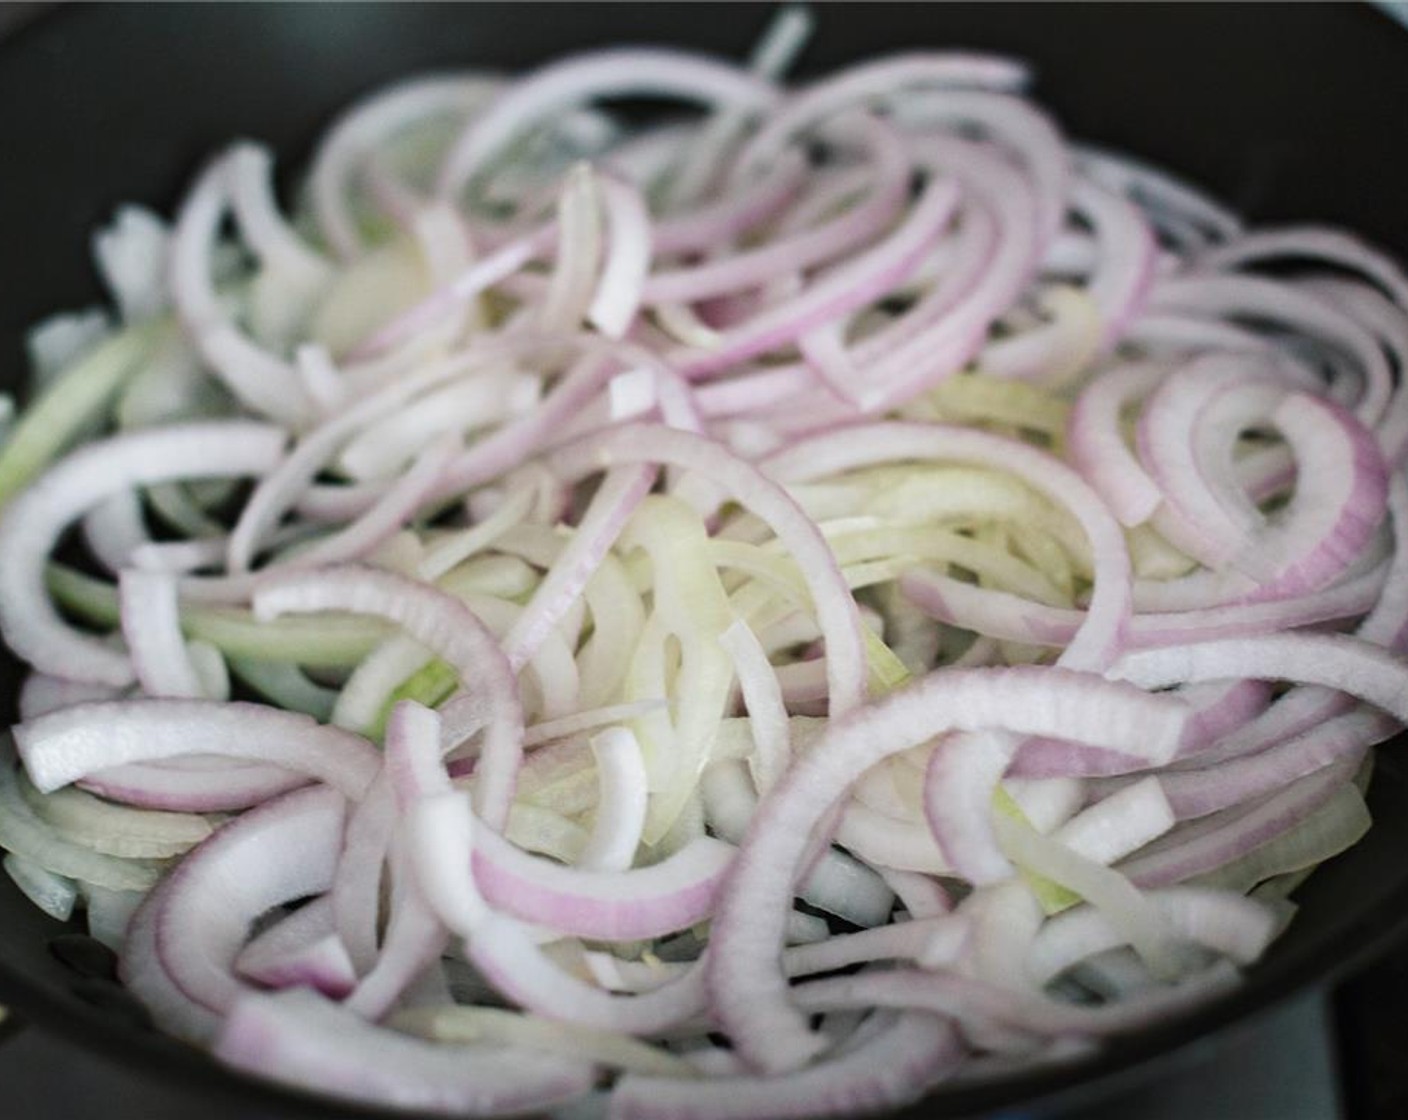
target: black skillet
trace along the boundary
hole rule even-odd
[[[770,15],[764,6],[658,5],[146,5],[64,8],[27,20],[0,47],[0,382],[18,384],[24,327],[53,309],[86,305],[98,296],[87,250],[90,231],[121,200],[141,200],[169,210],[201,157],[236,135],[265,139],[294,167],[333,112],[355,96],[417,69],[483,65],[517,71],[567,51],[622,42],[672,43],[741,58]],[[914,46],[966,46],[1010,52],[1036,63],[1038,92],[1071,134],[1137,153],[1206,185],[1257,221],[1316,219],[1351,226],[1408,259],[1408,32],[1366,5],[1015,6],[823,4],[802,72],[817,73],[867,55]],[[1363,844],[1318,872],[1297,895],[1303,910],[1290,931],[1236,993],[1198,1013],[1111,1046],[1098,1056],[1067,1068],[938,1094],[909,1115],[955,1116],[1085,1102],[1151,1075],[1184,1067],[1274,1005],[1360,967],[1408,932],[1408,760],[1392,745],[1384,749],[1369,801],[1377,823]],[[266,1117],[371,1115],[339,1103],[282,1090],[227,1072],[202,1054],[134,1023],[131,1009],[93,961],[73,966],[73,943],[53,943],[66,929],[41,915],[0,876],[0,998],[26,1018],[122,1063]],[[8,659],[0,664],[0,718],[12,719],[17,670]]]

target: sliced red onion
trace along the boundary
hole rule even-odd
[[[531,408],[541,391],[538,378],[518,373],[506,365],[478,363],[462,369],[447,383],[436,385],[412,401],[401,390],[399,405],[372,417],[343,446],[336,459],[338,470],[357,480],[394,480],[435,436],[457,433],[467,436],[492,427]]]
[[[1352,234],[1331,228],[1309,227],[1291,227],[1245,232],[1226,245],[1212,247],[1196,259],[1200,267],[1218,270],[1241,267],[1279,258],[1308,258],[1361,273],[1380,287],[1401,307],[1408,307],[1408,280],[1398,263]]]
[[[500,993],[522,1007],[547,1018],[634,1035],[656,1035],[696,1019],[707,1009],[703,967],[698,966],[649,992],[631,996],[619,996],[608,993],[555,966],[534,943],[529,931],[516,920],[497,914],[479,926],[465,948],[472,962]]]
[[[307,421],[313,412],[293,367],[244,335],[223,308],[215,292],[211,274],[211,261],[222,217],[230,201],[231,161],[227,155],[210,163],[184,201],[174,229],[171,250],[171,290],[173,304],[204,359],[236,397],[249,408],[282,423],[297,426]]]
[[[30,720],[46,714],[89,701],[114,699],[123,691],[111,685],[79,681],[32,671],[26,677],[20,691],[18,706],[20,721]]]
[[[973,732],[943,736],[935,745],[924,778],[924,815],[947,864],[965,879],[979,885],[1011,876],[1013,868],[997,845],[990,822],[992,798],[1019,745],[1012,737],[994,733]]]
[[[810,1010],[819,1011],[854,1006],[874,1006],[921,1011],[958,1020],[967,1028],[994,1022],[1047,1035],[1102,1034],[1136,1030],[1177,1011],[1202,1003],[1227,990],[1237,979],[1234,969],[1214,967],[1199,976],[1145,998],[1094,1008],[1059,1003],[1034,995],[1018,994],[960,976],[903,970],[876,972],[812,982],[797,988],[799,1002]]]
[[[1123,872],[1137,885],[1147,888],[1177,884],[1211,871],[1285,834],[1333,797],[1344,786],[1359,762],[1352,757],[1336,762],[1295,781],[1278,792],[1231,811],[1223,811],[1179,827],[1120,865]]]
[[[453,665],[472,694],[484,697],[493,708],[478,762],[475,796],[482,815],[492,828],[503,828],[522,752],[523,718],[513,674],[496,640],[460,601],[440,591],[391,574],[362,569],[327,570],[272,578],[255,594],[255,613],[266,620],[287,613],[310,613],[338,610],[381,616],[401,626],[408,634]]]
[[[1079,145],[1075,150],[1078,162],[1083,172],[1113,190],[1119,191],[1154,212],[1156,218],[1177,217],[1182,225],[1197,230],[1199,242],[1227,241],[1243,235],[1242,221],[1236,214],[1198,188],[1167,172],[1127,155],[1087,145]]]
[[[162,866],[157,860],[120,858],[91,848],[66,837],[64,833],[34,812],[20,791],[20,779],[13,767],[10,753],[7,748],[0,759],[0,846],[54,874],[115,890],[148,890],[158,881]]]
[[[790,725],[780,683],[763,647],[750,627],[740,622],[733,623],[719,638],[720,643],[733,660],[744,704],[748,711],[754,750],[752,765],[753,776],[760,793],[765,794],[776,782],[790,762],[792,754]]]
[[[566,372],[534,411],[504,426],[463,453],[452,466],[437,496],[444,498],[455,496],[519,467],[559,436],[575,415],[600,392],[617,370],[617,365],[611,357],[599,352],[586,354]]]
[[[1183,819],[1198,817],[1272,793],[1293,781],[1334,763],[1359,757],[1365,748],[1389,738],[1398,728],[1398,722],[1370,708],[1358,708],[1332,718],[1292,738],[1255,754],[1220,761],[1209,768],[1168,774],[1161,778],[1163,789],[1178,816]]]
[[[582,593],[605,553],[609,551],[637,506],[653,484],[657,473],[652,466],[638,466],[609,472],[578,524],[571,541],[550,568],[526,608],[505,639],[504,649],[510,665],[516,671],[524,665],[548,631],[559,622],[566,610]]]
[[[1136,206],[1090,181],[1078,178],[1072,186],[1071,201],[1073,206],[1092,226],[1102,260],[1088,283],[1089,296],[1101,312],[1101,350],[1108,351],[1119,341],[1128,322],[1139,314],[1154,279],[1157,245],[1149,224]]]
[[[390,850],[398,817],[389,773],[383,765],[362,800],[352,809],[345,832],[343,849],[329,893],[339,936],[359,976],[364,976],[377,961],[383,869]]]
[[[546,1021],[533,1016],[496,1008],[449,1006],[415,1008],[396,1015],[394,1028],[443,1043],[515,1045],[529,1051],[570,1056],[624,1071],[687,1078],[695,1076],[695,1070],[686,1060],[660,1048],[617,1034]]]
[[[831,1115],[908,1101],[938,1080],[1012,1074],[1142,1027],[1222,991],[1284,925],[1291,883],[1362,836],[1369,745],[1408,719],[1408,278],[1378,251],[1326,229],[1243,235],[1237,220],[1193,188],[1119,156],[1068,147],[1053,124],[1014,96],[1026,72],[1001,58],[920,51],[853,68],[788,95],[777,87],[807,20],[784,12],[746,72],[727,64],[646,49],[573,58],[513,84],[435,76],[373,97],[342,118],[320,151],[310,184],[320,241],[344,262],[384,227],[392,240],[348,269],[305,241],[278,209],[268,153],[250,143],[207,165],[187,198],[169,250],[159,223],[126,221],[104,244],[102,270],[126,317],[174,302],[171,328],[134,327],[58,380],[0,457],[0,630],[38,673],[16,732],[25,764],[41,790],[7,768],[0,840],[19,845],[6,864],[56,913],[84,894],[94,935],[123,945],[122,974],[162,1027],[278,1078],[388,1104],[457,1112],[612,1109],[613,1115]],[[448,662],[463,686],[441,705],[396,704],[385,721],[385,748],[286,711],[209,699],[120,699],[136,680],[146,692],[225,698],[231,667],[262,696],[360,729],[377,729],[397,692],[437,686],[424,667]],[[595,103],[624,93],[704,105],[704,121],[627,132]],[[45,560],[70,521],[121,582],[116,588]],[[108,409],[124,432],[59,463],[30,491],[27,481]],[[524,1011],[448,1015],[453,999],[509,1003]],[[191,416],[264,413],[294,433]],[[131,809],[251,810],[232,821]],[[366,1019],[442,1040],[436,1047],[377,1030]],[[1312,266],[1290,278],[1269,274],[1282,258]]]
[[[418,977],[438,964],[450,940],[445,924],[426,901],[411,866],[414,859],[408,845],[398,844],[392,850],[391,913],[375,964],[362,978],[344,1003],[347,1009],[367,1019],[380,1020],[411,990]]]
[[[695,202],[719,176],[721,170],[758,112],[745,107],[733,105],[716,107],[704,122],[692,144],[677,158],[672,177],[667,183],[666,208],[675,209]],[[748,56],[748,72],[762,80],[776,81],[783,77],[812,33],[812,17],[804,8],[780,9]]]
[[[1388,471],[1371,433],[1335,404],[1308,395],[1296,393],[1287,396],[1268,419],[1286,437],[1295,454],[1300,482],[1285,513],[1255,538],[1263,577],[1255,580],[1235,570],[1201,571],[1172,581],[1137,580],[1134,601],[1139,611],[1193,609],[1235,602],[1286,598],[1326,586],[1349,569],[1373,539],[1384,513]]]
[[[1149,898],[1182,937],[1211,949],[1242,965],[1255,961],[1265,949],[1274,931],[1274,920],[1268,909],[1253,900],[1210,890],[1183,887],[1149,892]],[[1049,921],[1033,941],[1027,970],[1034,985],[1043,985],[1082,959],[1121,943],[1120,936],[1095,909],[1078,908]]]
[[[630,94],[673,97],[716,104],[764,108],[776,98],[772,86],[728,65],[679,52],[655,49],[619,49],[571,58],[546,66],[496,99],[487,112],[473,122],[453,145],[441,169],[437,193],[454,198],[497,150],[517,133],[555,113],[586,100]]]
[[[349,359],[365,364],[406,343],[412,343],[419,333],[437,325],[489,289],[508,280],[542,253],[546,244],[559,240],[556,227],[549,227],[511,242],[466,268],[456,277],[404,312],[397,315],[356,346],[349,355]]]
[[[704,837],[659,863],[630,871],[599,871],[565,867],[520,852],[500,838],[489,833],[476,838],[473,860],[475,881],[489,903],[520,918],[576,936],[602,940],[629,940],[662,936],[693,925],[713,911],[716,896],[735,855],[733,846]]]
[[[654,226],[652,241],[656,255],[661,257],[703,250],[737,239],[775,218],[799,191],[806,177],[807,161],[798,153],[790,151],[772,163],[770,168],[754,182],[722,197],[701,203],[698,207],[678,213],[659,216]]]
[[[574,330],[585,318],[596,287],[603,245],[601,208],[596,174],[589,164],[579,163],[572,168],[564,179],[557,207],[557,248],[556,259],[541,299],[534,308],[533,320],[537,329],[548,334]]]
[[[1402,722],[1408,722],[1408,667],[1399,656],[1361,639],[1344,635],[1298,633],[1259,637],[1225,639],[1130,653],[1110,668],[1110,675],[1152,690],[1179,683],[1246,677],[1323,685],[1368,701]]]
[[[235,962],[253,921],[273,907],[325,891],[330,884],[341,844],[347,802],[334,789],[318,788],[295,792],[254,809],[223,828],[182,861],[166,884],[154,913],[156,954],[167,975],[190,998],[216,1012],[227,1011],[243,987],[234,975]],[[267,857],[270,849],[282,854],[271,866]]]
[[[892,128],[873,116],[842,117],[829,131],[842,136],[841,122],[860,137],[861,143],[869,149],[868,195],[861,201],[831,220],[752,249],[744,250],[718,260],[657,272],[645,284],[644,299],[651,303],[689,303],[743,289],[751,289],[783,272],[801,272],[848,253],[884,232],[900,208],[908,188],[909,158],[901,139]]]
[[[893,893],[884,882],[862,863],[841,851],[823,849],[798,887],[798,895],[810,905],[862,927],[880,926],[889,915],[894,903]],[[739,763],[719,762],[707,769],[701,783],[708,821],[717,834],[733,843],[741,843],[759,801],[745,769]]]
[[[335,918],[329,896],[323,895],[278,922],[248,942],[235,959],[234,970],[241,977],[264,987],[281,988],[300,986],[310,987],[334,999],[345,997],[355,985],[356,975],[346,951],[335,931]]]
[[[86,546],[109,572],[116,574],[129,563],[137,549],[150,542],[143,520],[140,499],[134,491],[116,493],[92,509],[83,517],[82,528]]]
[[[1177,702],[1133,690],[1105,692],[1097,679],[1056,669],[1010,671],[967,670],[931,675],[905,691],[835,724],[788,773],[758,813],[715,913],[709,979],[714,1011],[750,1064],[772,1070],[795,1068],[817,1053],[817,1043],[786,999],[784,982],[767,957],[782,940],[774,897],[790,895],[789,882],[807,846],[809,832],[843,789],[873,764],[946,730],[998,729],[1025,734],[1058,734],[1098,746],[1114,747],[1138,739],[1172,753],[1185,718]]]
[[[308,717],[252,703],[154,699],[137,701],[94,702],[55,712],[21,724],[14,729],[15,740],[26,769],[37,788],[47,792],[112,767],[129,763],[204,754],[272,762],[327,783],[355,800],[363,795],[379,767],[378,754],[364,739],[334,727],[321,726]]]
[[[311,302],[332,279],[332,267],[326,259],[303,240],[278,211],[272,183],[273,157],[269,150],[257,144],[243,143],[233,147],[228,156],[231,205],[245,242],[252,248],[265,268],[288,277],[305,303]]]
[[[1317,867],[1333,859],[1363,839],[1373,823],[1359,785],[1370,767],[1366,750],[1350,773],[1349,767],[1339,771],[1342,777],[1348,773],[1350,781],[1343,781],[1311,812],[1278,835],[1197,876],[1192,882],[1209,888],[1240,893],[1247,892],[1265,901],[1273,909],[1275,935],[1279,935],[1294,917],[1297,907],[1284,898]]]
[[[452,787],[441,759],[442,728],[438,714],[412,702],[401,702],[393,711],[387,727],[387,772],[402,816],[400,857],[401,873],[395,882],[399,894],[418,893],[425,906],[401,899],[408,915],[398,931],[402,939],[438,953],[446,940],[440,926],[466,937],[485,921],[490,911],[468,866],[477,845],[475,820],[466,796]],[[423,909],[439,921],[433,925],[417,915]],[[406,951],[417,968],[430,962]],[[387,949],[378,965],[378,971],[389,962],[390,936]]]
[[[52,469],[9,504],[0,518],[0,627],[10,648],[41,670],[74,679],[123,686],[135,679],[129,656],[75,630],[62,621],[44,590],[43,564],[68,522],[111,494],[169,479],[261,474],[273,467],[286,436],[276,428],[244,422],[179,425],[120,436],[78,450]]]
[[[1383,595],[1387,573],[1381,566],[1364,576],[1292,598],[1186,610],[1154,611],[1132,615],[1127,627],[1124,647],[1136,650],[1237,635],[1276,632],[1362,616]],[[1049,606],[1001,591],[983,588],[927,570],[911,568],[899,581],[907,599],[931,617],[982,635],[1034,645],[1065,647],[1073,640],[1087,614],[1080,610]]]
[[[1115,366],[1092,379],[1077,397],[1070,414],[1067,435],[1072,463],[1092,487],[1104,498],[1119,521],[1126,526],[1139,525],[1153,515],[1162,497],[1159,488],[1126,444],[1120,429],[1121,411],[1131,403],[1144,397],[1157,385],[1168,370],[1160,363],[1138,363]]]
[[[200,756],[209,766],[193,769],[178,764],[198,761],[196,756],[175,756],[158,761],[105,766],[76,781],[77,785],[106,799],[145,809],[195,813],[217,812],[246,809],[307,784],[306,775],[277,765],[267,765],[211,756]]]
[[[205,1006],[188,996],[174,981],[166,970],[156,947],[157,914],[165,902],[166,892],[164,882],[148,892],[127,922],[119,963],[118,975],[125,987],[137,997],[163,1029],[190,1042],[206,1044],[221,1028],[221,1018]]]
[[[169,575],[126,569],[119,578],[119,599],[124,635],[140,687],[148,696],[198,699],[206,694],[181,631],[176,580]]]
[[[861,702],[865,691],[864,651],[856,608],[828,546],[814,525],[784,491],[755,468],[712,443],[686,433],[638,425],[628,425],[597,437],[589,438],[556,454],[553,460],[559,472],[577,477],[620,463],[658,462],[698,471],[739,500],[770,525],[806,577],[817,616],[826,637],[831,714],[843,714]]]
[[[848,1116],[897,1108],[912,1102],[962,1060],[962,1047],[952,1026],[937,1017],[917,1014],[899,1017],[891,1027],[877,1031],[868,1043],[828,1062],[778,1076],[720,1076],[699,1082],[628,1075],[619,1082],[611,1098],[612,1120],[633,1120],[649,1117],[665,1120],[791,1120],[811,1116]]]
[[[245,504],[229,540],[227,566],[234,575],[248,571],[264,541],[307,486],[347,439],[360,429],[391,412],[404,408],[417,394],[472,371],[497,355],[471,353],[435,363],[415,374],[409,375],[353,404],[302,437],[296,447],[264,478]]]
[[[893,111],[897,120],[908,129],[942,124],[959,133],[979,129],[990,138],[1008,148],[1027,166],[1038,189],[1042,242],[1050,243],[1061,226],[1070,187],[1070,157],[1058,127],[1041,110],[1013,95],[986,91],[945,89],[941,91],[908,92],[893,99]]]
[[[588,320],[609,338],[622,338],[637,315],[650,271],[652,251],[655,246],[649,213],[639,189],[631,184],[605,174],[599,178],[608,221],[609,239],[600,279],[587,314]]]
[[[93,850],[124,858],[145,859],[163,859],[180,855],[209,836],[213,830],[211,822],[198,815],[148,811],[113,804],[71,786],[42,795],[26,784],[21,786],[21,794],[34,813],[68,840]]]
[[[578,672],[569,641],[560,628],[547,630],[526,668],[528,677],[523,683],[529,686],[524,702],[540,717],[551,719],[566,715],[578,705]],[[465,604],[499,640],[510,632],[525,610],[507,599],[462,589],[452,576],[445,581],[445,587]],[[455,707],[462,704],[473,707],[482,703],[479,698],[463,694],[446,703],[444,710],[447,720],[453,725]]]
[[[933,289],[932,297],[916,304],[908,326],[904,320],[883,348],[878,344],[870,379],[875,384],[862,401],[865,411],[876,415],[909,401],[962,368],[982,348],[992,324],[1017,297],[1040,261],[1038,201],[1026,177],[986,147],[936,133],[916,142],[919,157],[934,168],[957,174],[965,189],[982,198],[994,235],[975,242],[977,273],[947,290],[942,285]]]
[[[593,1083],[593,1067],[577,1059],[501,1048],[469,1049],[432,1044],[372,1026],[323,998],[301,989],[274,994],[246,993],[234,1005],[214,1041],[214,1052],[222,1062],[256,1076],[355,1100],[456,1116],[490,1116],[541,1109],[582,1094]]]
[[[936,175],[930,178],[906,219],[885,238],[830,272],[789,301],[763,311],[743,324],[723,332],[717,345],[705,353],[678,356],[683,373],[692,380],[710,376],[739,362],[789,343],[823,322],[852,312],[882,297],[912,274],[952,218],[960,193],[954,180]]]
[[[1138,429],[1139,457],[1162,492],[1164,507],[1156,513],[1155,525],[1168,541],[1209,567],[1222,567],[1241,553],[1250,553],[1250,537],[1265,526],[1265,518],[1237,484],[1232,447],[1242,431],[1266,421],[1289,390],[1276,382],[1274,365],[1244,356],[1206,355],[1168,374],[1149,397],[1141,413]]]
[[[587,870],[613,872],[625,871],[632,866],[645,824],[648,796],[647,773],[639,742],[633,733],[623,728],[612,728],[593,736],[590,743],[596,765],[600,790],[590,838],[578,857],[577,865]]]
[[[498,90],[498,80],[479,75],[437,74],[398,83],[350,106],[329,128],[313,157],[309,179],[311,207],[322,234],[340,258],[347,260],[356,257],[362,249],[362,238],[348,204],[349,182],[361,162],[395,133],[419,121],[452,114],[464,116],[478,109]]]
[[[1408,356],[1408,321],[1402,308],[1366,285],[1329,277],[1317,277],[1300,283],[1315,294],[1343,311],[1373,334],[1390,356],[1397,368],[1402,369]],[[1389,462],[1396,465],[1401,464],[1408,449],[1408,399],[1400,382],[1377,429],[1379,441]]]
[[[1355,414],[1364,424],[1373,426],[1382,416],[1392,394],[1393,382],[1386,358],[1370,333],[1346,314],[1304,292],[1274,282],[1246,276],[1218,274],[1205,275],[1194,274],[1159,281],[1151,296],[1151,309],[1227,316],[1257,316],[1324,339],[1350,356],[1361,371],[1364,380],[1363,393],[1355,405]]]
[[[1068,467],[1031,446],[978,431],[931,424],[880,423],[844,428],[802,440],[765,460],[763,465],[770,477],[793,483],[864,466],[907,459],[965,461],[1011,472],[1073,513],[1085,532],[1095,558],[1095,584],[1085,622],[1060,657],[1063,666],[1102,668],[1115,657],[1129,613],[1129,562],[1123,534],[1097,495]]]
[[[1012,60],[990,55],[917,51],[851,67],[842,73],[815,83],[792,98],[751,138],[735,162],[734,180],[742,181],[755,166],[773,157],[786,143],[815,122],[826,119],[842,109],[911,90],[985,89],[1006,92],[1022,87],[1029,77],[1026,68]]]
[[[357,519],[332,535],[322,539],[289,559],[269,566],[264,571],[338,563],[362,559],[392,537],[411,521],[435,491],[461,445],[458,435],[446,435],[434,440],[419,453],[409,468]]]

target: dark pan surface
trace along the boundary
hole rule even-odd
[[[238,5],[76,7],[42,16],[0,46],[0,223],[0,382],[19,382],[24,327],[55,309],[86,305],[98,295],[87,252],[90,232],[120,201],[139,200],[168,210],[201,158],[235,135],[260,137],[294,167],[333,112],[355,96],[411,71],[462,65],[520,69],[573,49],[626,42],[671,43],[742,57],[770,14],[752,5],[576,5]],[[1408,258],[1408,159],[1402,146],[1403,108],[1408,105],[1408,34],[1364,5],[1021,6],[825,4],[802,71],[816,73],[869,54],[915,46],[967,46],[1001,50],[1035,62],[1038,94],[1072,135],[1134,152],[1201,182],[1258,221],[1313,219],[1351,226]],[[1175,1065],[1253,1025],[1257,1013],[1298,991],[1343,974],[1400,939],[1408,922],[1408,765],[1392,744],[1384,750],[1369,800],[1377,824],[1362,844],[1315,875],[1297,896],[1303,910],[1289,933],[1233,996],[1192,1016],[1111,1047],[1089,1062],[993,1085],[947,1092],[911,1112],[913,1116],[968,1115],[1035,1102],[1089,1099],[1143,1075],[1154,1061]],[[359,1110],[267,1087],[227,1073],[201,1054],[133,1024],[114,985],[58,962],[49,941],[65,930],[33,908],[0,876],[0,998],[30,1017],[122,1062],[258,1106],[263,1116],[360,1115]],[[14,663],[0,661],[0,718],[13,719]]]

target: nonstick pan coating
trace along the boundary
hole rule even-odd
[[[742,57],[769,17],[768,7],[727,5],[142,5],[63,8],[37,17],[0,45],[0,224],[0,383],[21,381],[23,329],[44,314],[99,298],[87,250],[91,231],[120,201],[139,200],[169,210],[199,160],[235,135],[265,139],[294,168],[337,107],[393,78],[423,69],[480,66],[517,70],[568,51],[623,42],[667,43]],[[1128,150],[1199,181],[1257,221],[1315,220],[1348,226],[1408,259],[1408,157],[1401,141],[1408,96],[1408,33],[1366,5],[825,5],[801,71],[814,74],[866,55],[915,46],[992,48],[1034,61],[1038,95],[1073,136]],[[1401,940],[1408,918],[1408,760],[1396,742],[1383,748],[1369,801],[1377,824],[1358,847],[1319,871],[1297,895],[1302,910],[1290,931],[1233,995],[1193,1015],[1118,1043],[1076,1066],[937,1095],[906,1115],[960,1116],[1035,1104],[1075,1104],[1196,1057],[1276,1003],[1339,976]],[[62,964],[51,942],[69,930],[38,913],[0,876],[0,998],[25,1017],[155,1077],[201,1086],[206,1095],[245,1101],[261,1116],[362,1115],[346,1105],[283,1091],[228,1073],[201,1053],[137,1025],[134,1009],[95,961]],[[18,669],[0,660],[0,717],[11,722]]]

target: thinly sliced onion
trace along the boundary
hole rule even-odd
[[[764,900],[792,875],[806,847],[809,832],[842,789],[875,762],[934,736],[939,730],[993,728],[1027,734],[1058,733],[1093,744],[1110,746],[1137,739],[1174,749],[1184,716],[1178,704],[1136,691],[1096,694],[1094,677],[1066,676],[1062,670],[971,671],[936,675],[846,721],[839,721],[787,776],[754,823],[715,916],[710,980],[715,1010],[738,1047],[759,1069],[794,1069],[817,1052],[818,1045],[787,1001],[781,977],[767,962],[768,948],[780,944],[780,931],[773,928],[782,915],[764,907]]]
[[[342,840],[346,803],[336,791],[324,787],[293,792],[251,811],[217,833],[184,860],[166,884],[153,915],[156,926],[153,945],[162,969],[187,996],[209,1009],[223,1013],[236,1000],[242,987],[233,970],[252,921],[273,907],[323,892],[330,883]],[[271,845],[283,853],[277,868],[254,873]]]
[[[64,625],[44,591],[43,565],[65,526],[75,517],[112,494],[138,486],[178,478],[239,476],[266,472],[275,464],[286,435],[274,427],[234,421],[226,423],[190,424],[120,436],[75,452],[9,504],[0,520],[0,626],[10,647],[40,669],[71,678],[124,686],[135,678],[128,656]]]
[[[876,1032],[869,1042],[828,1063],[778,1076],[722,1076],[701,1084],[632,1075],[623,1078],[612,1096],[612,1115],[620,1120],[659,1116],[668,1120],[761,1120],[768,1117],[783,1120],[807,1116],[849,1115],[898,1107],[913,1101],[960,1060],[961,1045],[952,1026],[936,1017],[918,1014],[901,1017],[891,1027]]]
[[[452,1115],[488,1116],[541,1108],[582,1093],[593,1082],[593,1067],[578,1059],[489,1048],[478,1052],[435,1045],[371,1026],[323,998],[299,989],[272,995],[247,993],[234,1005],[214,1043],[214,1054],[227,1064],[260,1077],[313,1088],[345,1098]]]
[[[335,920],[330,898],[324,895],[279,921],[246,944],[234,961],[234,969],[241,977],[266,987],[277,988],[307,985],[334,999],[347,995],[355,984],[356,976],[351,962],[335,931]]]
[[[269,150],[240,141],[203,166],[171,232],[145,211],[123,210],[94,248],[118,313],[96,308],[48,320],[30,337],[36,401],[11,427],[0,400],[0,634],[30,664],[15,739],[27,776],[0,762],[0,842],[19,887],[58,917],[85,901],[92,935],[121,949],[121,976],[158,1025],[247,1071],[356,1101],[461,1115],[537,1112],[683,1117],[839,1115],[908,1103],[935,1085],[1037,1069],[1220,996],[1290,920],[1287,892],[1364,833],[1371,747],[1408,721],[1407,279],[1386,255],[1332,229],[1253,230],[1191,186],[1129,158],[1067,144],[1052,119],[1017,95],[1026,69],[1000,57],[920,51],[871,61],[786,92],[779,84],[811,22],[785,9],[746,67],[650,47],[578,55],[519,80],[435,74],[372,95],[338,120],[316,152],[306,210],[280,211]],[[615,102],[642,96],[704,108],[662,123]]]
[[[58,921],[67,921],[72,914],[79,895],[78,889],[74,881],[46,869],[39,864],[23,856],[8,852],[3,859],[4,870],[25,897],[47,915]]]
[[[20,792],[20,777],[14,770],[7,749],[0,770],[0,845],[50,873],[92,884],[112,890],[148,890],[158,881],[162,865],[157,860],[118,858],[75,842],[41,818],[31,809]]]
[[[320,726],[308,717],[251,703],[172,700],[95,702],[64,709],[16,726],[15,741],[29,777],[45,793],[79,779],[127,763],[202,754],[272,762],[326,782],[353,798],[361,798],[379,767],[377,752],[363,739],[337,728]]]
[[[451,596],[390,574],[351,569],[280,577],[263,585],[255,598],[255,611],[267,619],[283,614],[341,610],[378,615],[402,626],[410,635],[454,665],[466,687],[486,700],[492,711],[481,753],[476,796],[482,814],[492,827],[503,827],[521,754],[522,712],[509,665],[497,643],[473,614]]]

